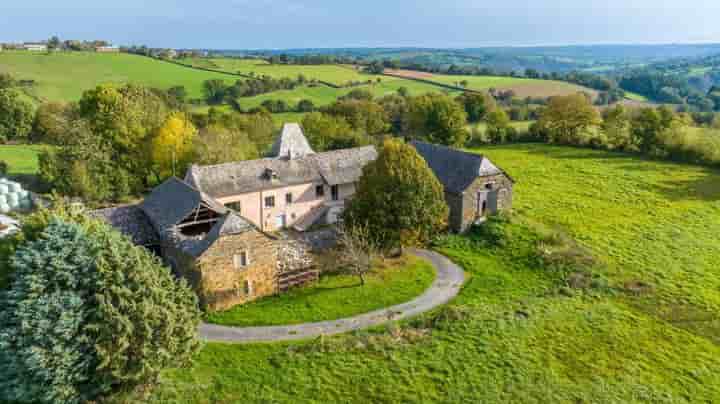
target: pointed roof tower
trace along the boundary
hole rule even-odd
[[[299,124],[295,123],[285,123],[281,134],[273,145],[270,155],[271,157],[291,160],[302,158],[315,153],[310,146]]]

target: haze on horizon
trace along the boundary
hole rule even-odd
[[[0,42],[42,40],[56,34],[63,39],[105,39],[120,45],[143,44],[153,47],[233,49],[364,47],[458,47],[602,44],[720,42],[720,25],[715,21],[720,12],[720,1],[694,0],[611,0],[599,1],[565,0],[506,0],[502,1],[472,0],[416,0],[345,2],[334,0],[208,0],[201,2],[185,0],[126,0],[108,3],[91,0],[26,0],[3,5],[0,14]]]

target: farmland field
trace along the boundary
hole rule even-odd
[[[579,92],[586,92],[593,95],[597,94],[596,90],[570,83],[559,81],[530,79],[499,76],[473,76],[432,74],[421,72],[400,70],[390,72],[399,77],[413,77],[438,83],[451,86],[460,87],[460,82],[464,81],[468,82],[467,88],[473,90],[479,91],[486,90],[493,88],[500,90],[513,90],[520,98],[529,97],[546,97],[573,94]]]
[[[296,78],[302,73],[307,79],[323,81],[336,85],[344,85],[349,82],[373,80],[379,76],[375,75],[365,74],[349,66],[327,65],[273,65],[264,60],[256,59],[216,58],[208,59],[196,58],[180,60],[182,63],[234,73],[238,73],[247,75],[252,73],[258,76],[266,75],[275,78]]]
[[[503,243],[493,246],[475,246],[473,236],[452,236],[436,247],[466,269],[469,280],[449,307],[397,326],[301,343],[237,345],[207,344],[192,368],[167,372],[150,401],[192,403],[223,402],[295,402],[302,396],[309,402],[565,402],[569,403],[646,402],[717,402],[720,397],[720,276],[720,244],[720,171],[702,167],[652,161],[625,154],[543,145],[510,145],[478,149],[515,178],[514,217],[504,228]],[[539,224],[565,231],[599,259],[597,286],[585,292],[568,288],[560,274],[539,265],[533,254],[539,240],[534,228]]]
[[[34,80],[37,84],[29,90],[32,95],[42,100],[61,101],[71,101],[78,100],[84,91],[104,83],[134,83],[166,89],[173,86],[182,85],[186,87],[189,97],[196,98],[201,96],[202,84],[205,80],[214,79],[235,80],[236,77],[220,73],[206,72],[140,56],[127,54],[101,54],[89,52],[61,52],[52,54],[9,51],[0,53],[0,72],[9,72],[21,80]]]

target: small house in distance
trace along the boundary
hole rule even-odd
[[[116,46],[97,46],[95,49],[96,52],[101,53],[118,53],[120,52],[120,48]]]
[[[489,216],[499,211],[512,208],[512,203],[514,180],[506,173],[495,165],[485,156],[461,151],[447,147],[416,141],[412,141],[412,145],[425,160],[444,188],[445,196],[450,212],[449,223],[451,230],[458,232],[462,232],[468,229],[471,225],[482,222]]]
[[[29,51],[44,52],[48,50],[48,48],[46,44],[42,43],[26,43],[24,44],[23,45],[23,49]]]

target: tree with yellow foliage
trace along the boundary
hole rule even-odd
[[[196,128],[184,113],[177,112],[170,115],[164,123],[157,131],[152,140],[151,147],[151,156],[156,175],[163,178],[172,175],[177,175],[185,170],[191,159],[193,142],[198,132]]]

